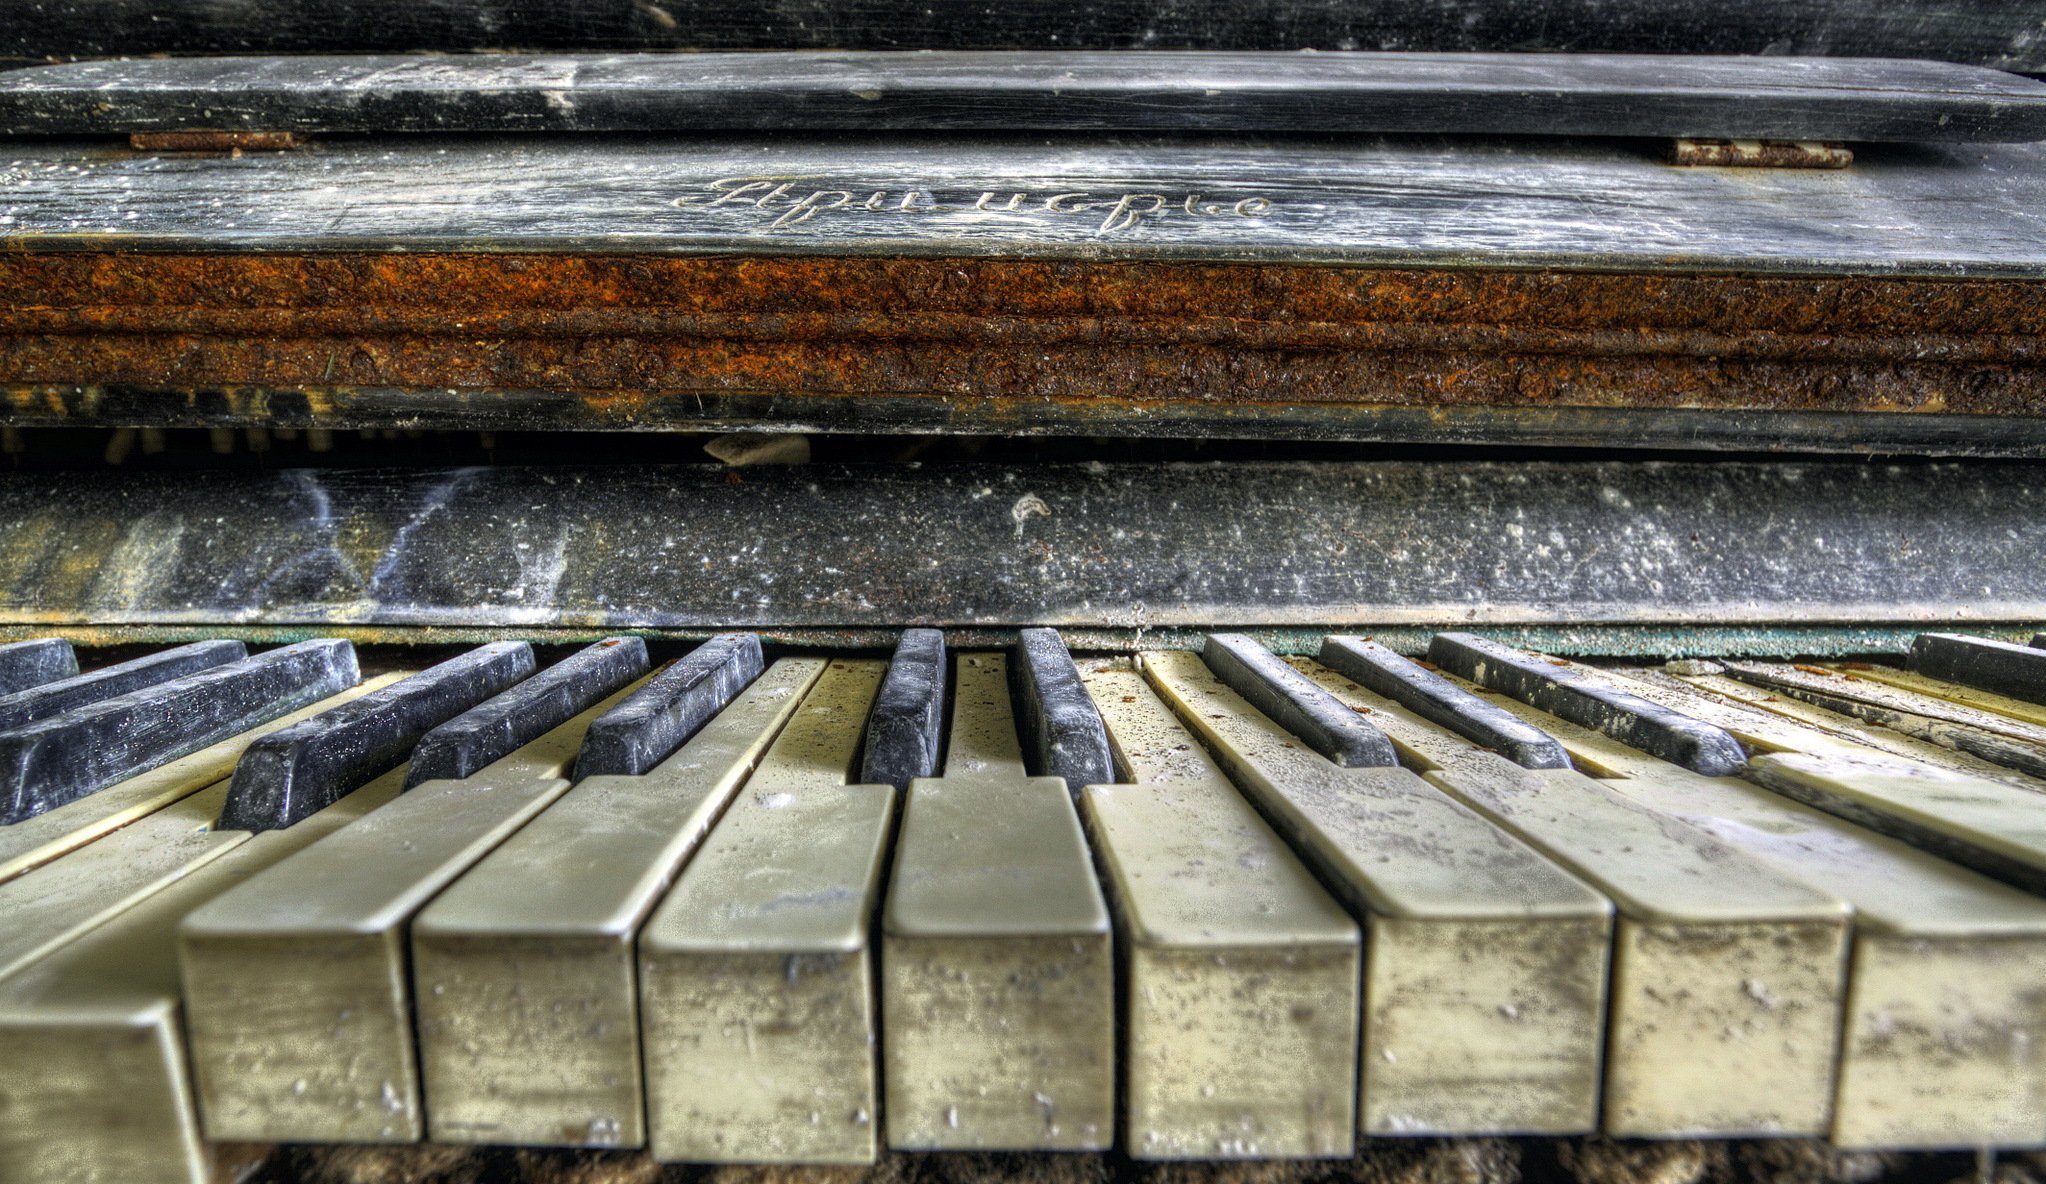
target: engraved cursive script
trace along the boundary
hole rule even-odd
[[[1070,191],[983,191],[960,195],[920,189],[821,188],[811,180],[756,176],[722,178],[709,183],[708,192],[672,199],[675,207],[722,210],[758,216],[767,231],[793,228],[819,219],[867,216],[987,215],[1060,223],[1078,221],[1091,225],[1096,235],[1127,233],[1147,223],[1175,220],[1251,219],[1263,217],[1273,209],[1273,200],[1260,195],[1214,195],[1202,192]]]

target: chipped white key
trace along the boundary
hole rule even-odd
[[[1111,1146],[1114,1132],[1114,966],[1108,913],[1065,780],[1026,775],[1010,699],[1006,657],[996,653],[958,656],[950,740],[941,777],[915,780],[906,800],[883,921],[883,1029],[888,1143],[895,1149],[1100,1150]]]
[[[1598,893],[1446,793],[1404,768],[1341,768],[1309,749],[1222,684],[1194,653],[1144,654],[1145,673],[1241,788],[1367,925],[1370,954],[1365,967],[1359,1120],[1363,1134],[1578,1133],[1597,1129],[1612,907]]]
[[[1426,777],[1580,875],[1611,899],[1620,913],[1614,944],[1603,1127],[1620,1136],[1822,1134],[1830,1124],[1850,910],[1844,903],[1572,770],[1526,770],[1416,718],[1327,669],[1312,669],[1315,679],[1347,702],[1371,710],[1374,721],[1431,767]]]
[[[1139,1159],[1347,1156],[1355,1143],[1360,929],[1202,752],[1198,744],[1135,670],[1091,663],[1083,677],[1109,731],[1120,771],[1136,783],[1087,787],[1081,799],[1088,828],[1108,879],[1118,929],[1125,948],[1125,1151]]]
[[[642,922],[826,665],[819,659],[790,659],[777,663],[676,753],[642,776],[604,775],[583,780],[462,876],[421,912],[412,924],[413,975],[429,1136],[437,1141],[531,1145],[640,1146],[644,1138],[634,937]]]
[[[221,1141],[411,1142],[424,1136],[407,960],[406,925],[426,901],[569,788],[565,777],[588,722],[631,687],[465,779],[424,782],[360,821],[267,870],[194,912],[181,927],[181,953],[194,1064],[208,1136]]]
[[[15,1184],[70,1184],[86,1180],[141,1184],[210,1184],[223,1164],[200,1130],[181,1016],[176,927],[190,911],[395,797],[404,779],[402,767],[289,827],[256,835],[106,924],[0,982],[0,1048],[7,1049],[8,1069],[0,1075],[0,1178]]]
[[[863,1163],[878,1154],[880,1121],[876,1055],[878,1035],[869,940],[897,796],[891,785],[847,785],[885,668],[884,663],[833,661],[640,933],[639,950],[641,1023],[645,1057],[649,1142],[657,1159],[749,1163]]]

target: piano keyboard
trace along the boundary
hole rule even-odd
[[[1052,630],[1025,630],[1010,651],[950,650],[935,630],[908,630],[891,659],[765,654],[752,634],[724,634],[661,666],[638,638],[610,638],[547,664],[516,642],[363,679],[348,641],[314,640],[251,655],[237,642],[204,642],[86,670],[61,639],[0,647],[0,753],[7,754],[0,871],[0,1181],[206,1181],[227,1144],[437,1144],[631,1150],[665,1163],[864,1164],[896,1152],[1086,1150],[1156,1161],[1353,1156],[1387,1136],[1818,1137],[1846,1150],[2046,1147],[2046,647],[1926,634],[1901,664],[1684,661],[1657,668],[1557,659],[1457,632],[1408,657],[1360,636],[1329,636],[1316,657],[1279,657],[1246,635],[1210,635],[1202,648],[1076,659]]]

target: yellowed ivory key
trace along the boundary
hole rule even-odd
[[[953,715],[943,775],[914,781],[905,805],[883,924],[884,1075],[889,1146],[899,1149],[1102,1149],[1111,1145],[1114,1121],[1114,984],[1109,919],[1070,794],[1062,778],[1025,775],[1003,654],[967,654],[957,658]]]

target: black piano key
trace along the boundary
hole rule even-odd
[[[9,731],[62,713],[246,658],[246,647],[239,641],[213,640],[182,646],[0,697],[0,732]]]
[[[1602,684],[1571,665],[1549,660],[1467,633],[1439,633],[1432,639],[1428,658],[1439,667],[1569,721],[1599,731],[1642,751],[1708,776],[1729,776],[1746,764],[1746,753],[1733,737],[1722,729],[1627,692]]]
[[[757,634],[729,633],[715,636],[648,682],[645,686],[592,723],[586,734],[575,767],[575,779],[606,774],[643,775],[671,755],[764,671],[764,658]]]
[[[1934,633],[1918,635],[1909,654],[1909,668],[1924,675],[2036,703],[2046,703],[2046,649],[2041,648],[2046,636],[2035,637],[2029,646],[1963,635]]]
[[[912,779],[937,775],[945,707],[947,677],[944,639],[939,629],[906,629],[901,636],[868,720],[861,776],[863,784],[890,784],[905,791]]]
[[[491,643],[256,741],[238,761],[220,822],[221,829],[260,831],[289,827],[402,762],[414,744],[432,729],[531,675],[535,665],[531,647],[527,642]]]
[[[5,824],[34,816],[352,687],[360,681],[354,649],[346,640],[320,639],[287,646],[81,708],[0,734],[0,794],[5,794]]]
[[[71,644],[64,639],[50,638],[0,645],[0,694],[11,694],[77,675],[79,668]]]
[[[580,651],[429,732],[415,750],[407,774],[407,789],[431,780],[467,778],[604,699],[649,670],[645,641],[636,637],[609,638]]]
[[[1397,754],[1388,736],[1250,637],[1239,634],[1207,635],[1201,652],[1205,664],[1224,684],[1273,721],[1305,742],[1309,747],[1342,767],[1389,767],[1398,765]]]
[[[1033,774],[1062,777],[1076,794],[1085,785],[1108,783],[1115,780],[1107,733],[1099,712],[1081,680],[1065,643],[1054,628],[1022,629],[1009,666],[1017,709],[1015,715],[1026,760]]]
[[[1572,768],[1564,747],[1547,733],[1377,643],[1359,636],[1326,636],[1318,655],[1319,662],[1370,690],[1528,769]]]

